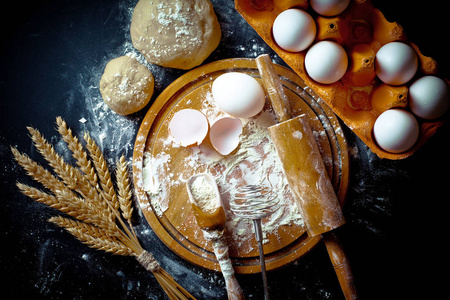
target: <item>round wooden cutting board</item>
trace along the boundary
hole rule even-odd
[[[222,160],[234,159],[233,155],[244,152],[247,144],[241,144],[237,150],[226,157],[220,157],[207,141],[199,147],[185,148],[177,145],[169,138],[168,125],[173,114],[182,109],[191,108],[203,111],[210,121],[225,114],[212,105],[211,86],[216,77],[227,72],[241,72],[249,75],[260,81],[259,73],[254,59],[239,58],[223,60],[204,65],[185,74],[168,86],[153,103],[143,121],[137,135],[133,156],[133,176],[137,199],[145,217],[156,234],[168,247],[184,259],[199,266],[218,271],[220,268],[215,258],[211,243],[205,240],[202,233],[195,220],[187,194],[185,183],[189,176],[202,172],[210,172],[217,178],[231,180],[227,170],[220,166]],[[338,120],[332,111],[310,88],[306,87],[302,79],[289,69],[276,64],[276,68],[295,115],[305,114],[309,120],[334,187],[342,205],[347,191],[349,175],[348,151],[346,141]],[[274,229],[266,234],[264,248],[267,270],[276,269],[297,259],[307,252],[319,242],[320,237],[309,238],[302,223],[277,224]],[[236,234],[228,233],[228,239],[231,259],[237,273],[255,273],[260,272],[258,249],[252,230],[239,229],[239,241]],[[159,177],[148,186],[149,175],[143,174],[150,169]],[[266,172],[259,167],[249,165],[247,160],[247,168],[254,169],[259,172]],[[271,115],[271,108],[267,104],[263,113]],[[249,133],[244,129],[240,139],[245,139]],[[253,122],[258,122],[262,117],[253,117]],[[210,160],[216,162],[209,165],[203,162]],[[234,177],[239,177],[239,173],[235,172]],[[271,168],[267,168],[267,178]],[[225,191],[221,198],[227,197]]]

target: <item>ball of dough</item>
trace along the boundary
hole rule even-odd
[[[121,56],[110,61],[106,66],[100,81],[100,91],[104,101],[112,110],[121,115],[127,115],[138,111],[145,107],[149,102],[154,90],[154,79],[152,73],[143,65],[135,59],[128,56]]]
[[[187,70],[199,65],[204,61],[219,44],[221,36],[221,29],[211,3],[207,0],[175,0],[171,1],[163,0],[140,0],[135,7],[133,13],[130,28],[131,39],[134,47],[150,62],[161,66]]]

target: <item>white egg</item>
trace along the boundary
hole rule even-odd
[[[401,153],[410,149],[416,142],[419,136],[420,129],[417,120],[412,114],[405,110],[401,109],[391,109],[382,113],[377,119],[374,125],[373,132],[374,137],[378,145],[385,150],[392,153]]]
[[[314,80],[320,83],[327,84],[333,83],[341,79],[347,70],[348,62],[348,58],[344,48],[335,42],[329,41],[322,41],[313,45],[306,54],[305,59],[305,68],[309,76]]]
[[[212,145],[220,154],[225,155],[229,154],[236,149],[240,141],[239,137],[242,132],[242,123],[240,119],[229,117],[225,117],[216,121],[211,125],[210,132],[210,140]]]
[[[310,4],[314,11],[323,16],[328,16],[326,17],[335,16],[341,13],[346,9],[350,2],[350,0],[309,0]]]
[[[379,79],[385,83],[391,85],[403,85],[413,78],[418,68],[418,59],[415,50],[410,46],[401,42],[392,42],[386,44],[379,49],[376,55],[375,66],[376,73]]]
[[[409,97],[408,95],[409,106],[412,112],[418,117],[430,120],[438,118],[447,112],[450,106],[450,96],[448,84],[442,79],[436,76],[428,75],[430,76],[425,76],[418,79],[412,83],[409,89]]]
[[[265,104],[265,96],[264,89],[258,81],[249,75],[237,72],[229,72],[221,75],[215,79],[212,85],[212,95],[217,105],[225,112],[233,116],[241,118],[246,118],[251,117],[259,113],[263,108]]]
[[[209,123],[205,115],[201,112],[197,110],[191,109],[184,109],[175,113],[172,118],[168,126],[169,132],[173,137],[175,142],[180,145],[185,147],[196,146],[200,145],[206,137],[208,133],[209,129]]]
[[[278,46],[287,51],[294,52],[299,52],[304,50],[312,44],[316,35],[316,25],[314,19],[305,11],[298,9],[288,9],[279,14],[276,18],[273,24],[272,31],[274,39]]]

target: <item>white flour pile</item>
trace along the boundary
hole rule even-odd
[[[198,176],[192,183],[190,188],[193,196],[196,202],[195,203],[201,210],[208,213],[212,213],[217,208],[219,204],[216,198],[216,193],[213,187],[207,180],[204,176]]]
[[[251,220],[239,218],[229,211],[229,200],[236,192],[236,187],[248,184],[272,186],[279,196],[280,202],[280,208],[274,213],[263,220],[263,231],[266,237],[268,233],[276,233],[279,226],[288,225],[302,225],[302,221],[297,204],[294,200],[290,191],[275,149],[270,140],[267,128],[276,122],[273,114],[269,110],[265,110],[254,118],[243,119],[243,132],[240,138],[240,144],[236,151],[227,156],[221,156],[210,147],[203,145],[186,149],[189,153],[184,162],[186,170],[178,173],[171,169],[172,157],[166,152],[172,147],[178,147],[169,135],[163,142],[163,147],[156,155],[146,152],[145,157],[143,175],[144,188],[150,196],[152,205],[160,216],[169,208],[171,189],[180,185],[184,185],[191,175],[204,172],[210,172],[216,179],[224,206],[227,211],[227,221],[226,225],[233,239],[233,243],[244,246],[248,238],[252,238],[253,225]],[[200,109],[211,121],[223,115],[215,105],[212,95],[208,92]]]

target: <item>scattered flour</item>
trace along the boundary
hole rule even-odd
[[[191,175],[202,172],[208,172],[215,177],[227,215],[227,228],[230,233],[234,243],[245,246],[248,238],[254,238],[251,234],[253,230],[253,224],[251,220],[237,217],[228,209],[230,199],[236,192],[237,187],[252,184],[269,186],[276,191],[280,200],[280,208],[262,221],[264,235],[275,234],[280,226],[294,224],[299,226],[303,224],[296,201],[294,201],[274,146],[271,142],[267,128],[276,122],[275,115],[267,108],[261,113],[253,118],[243,119],[243,132],[240,138],[240,144],[236,151],[227,156],[221,156],[207,145],[203,145],[184,149],[190,153],[184,159],[184,166],[186,171],[180,171],[174,166],[171,157],[166,152],[172,147],[177,147],[170,136],[164,138],[162,149],[158,149],[158,154],[145,153],[144,158],[143,180],[144,188],[150,196],[152,206],[160,217],[169,208],[171,189],[186,182]],[[209,91],[204,100],[201,110],[212,121],[222,114],[215,104]]]
[[[184,184],[193,173],[209,172],[216,178],[227,215],[227,229],[238,246],[248,244],[247,238],[254,238],[252,221],[234,216],[229,210],[228,202],[238,186],[248,184],[262,184],[271,186],[279,195],[281,208],[262,221],[264,235],[275,234],[280,226],[303,225],[297,204],[293,199],[274,147],[270,141],[267,127],[275,123],[274,115],[267,109],[257,116],[249,119],[243,119],[243,132],[238,149],[229,156],[221,156],[214,150],[204,145],[189,149],[190,155],[185,158],[184,163],[189,172],[174,172],[173,159],[167,152],[168,148],[178,147],[169,135],[163,142],[165,146],[157,153],[145,153],[143,175],[141,181],[151,199],[151,205],[158,215],[162,216],[169,207],[172,188]],[[129,155],[133,150],[136,132],[142,120],[140,116],[121,116],[112,111],[104,103],[99,92],[99,81],[105,65],[110,59],[123,55],[133,57],[148,68],[155,76],[155,95],[161,92],[167,84],[179,77],[182,72],[148,63],[146,59],[132,46],[128,27],[121,31],[125,38],[123,43],[114,53],[110,53],[104,58],[103,65],[93,68],[88,76],[79,75],[78,79],[85,97],[86,108],[90,113],[80,118],[80,125],[88,131],[102,149],[110,164],[115,164],[115,158],[122,154]],[[243,40],[236,45],[221,44],[216,52],[231,50],[244,57],[255,57],[270,50],[267,45],[261,45],[258,40],[253,39]],[[211,121],[220,115],[212,100],[212,96],[208,94],[202,109]],[[129,25],[135,2],[128,2],[120,7]],[[223,24],[224,39],[236,33],[229,31],[226,19]],[[228,9],[234,9],[233,5],[218,8],[224,16]],[[139,203],[142,209],[146,209],[145,203]],[[274,53],[272,58],[282,62]],[[309,88],[305,88],[305,93],[309,93]],[[240,23],[246,21],[239,18]]]
[[[301,138],[302,140],[302,135],[301,131],[296,131],[293,133],[293,137],[300,140]]]

